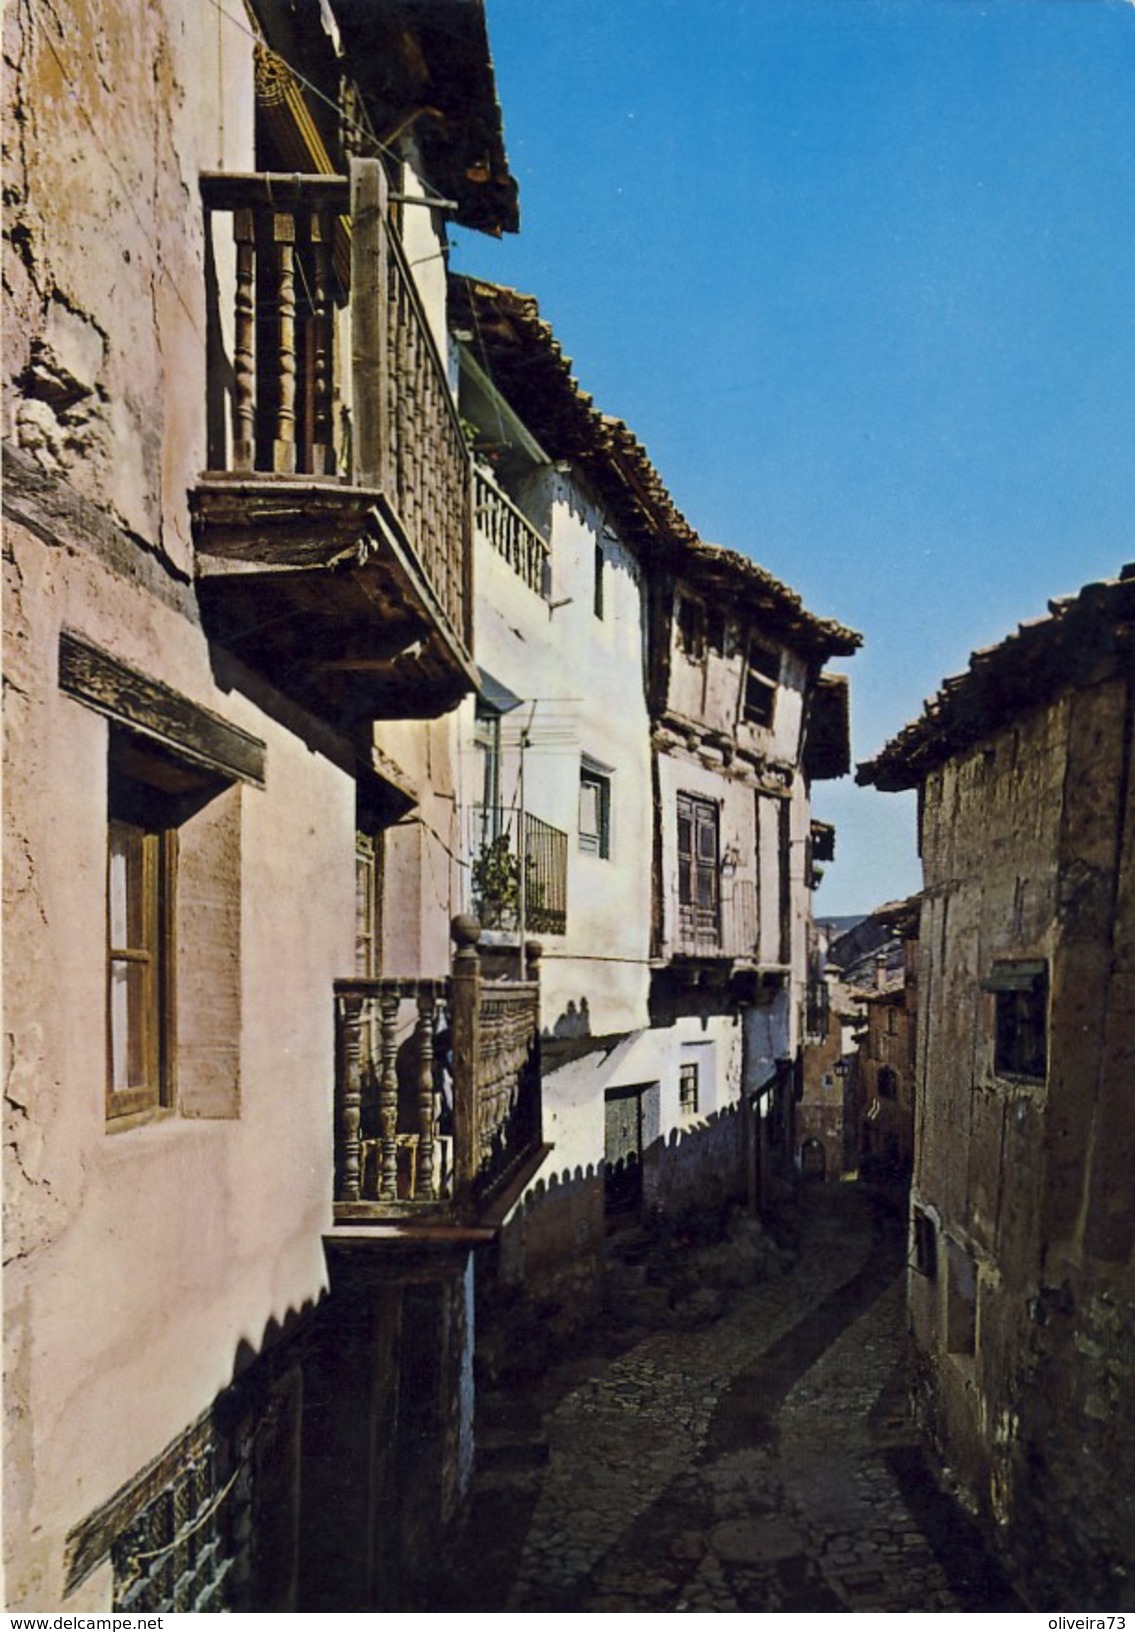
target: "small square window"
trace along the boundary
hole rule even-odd
[[[749,645],[744,694],[743,716],[748,723],[770,728],[774,717],[780,665],[779,656],[775,651],[759,642],[751,641]]]
[[[695,1062],[685,1062],[680,1065],[679,1086],[679,1109],[681,1114],[692,1114],[698,1112],[699,1102],[699,1064]]]

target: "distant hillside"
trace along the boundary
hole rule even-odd
[[[820,917],[816,920],[817,926],[827,929],[832,942],[852,930],[865,920],[868,914],[857,915],[829,916]]]

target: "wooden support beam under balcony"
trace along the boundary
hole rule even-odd
[[[477,675],[462,640],[453,629],[384,494],[375,490],[269,479],[203,478],[190,496],[198,547],[198,591],[208,631],[220,644],[321,715],[346,725],[365,719],[434,717],[447,711],[477,684]]]

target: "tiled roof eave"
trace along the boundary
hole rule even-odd
[[[1135,664],[1135,568],[1127,567],[1118,579],[1086,586],[1075,596],[1050,602],[1050,616],[1024,623],[1000,645],[974,652],[967,672],[947,678],[920,718],[904,727],[879,755],[857,767],[857,782],[888,792],[918,787],[930,772],[950,759],[967,752],[1018,717],[1050,703],[1061,691],[1113,673],[1130,672]]]
[[[534,432],[558,457],[576,459],[629,534],[629,542],[654,551],[664,550],[671,568],[692,581],[717,572],[731,596],[741,593],[783,633],[815,659],[854,653],[863,639],[856,631],[808,612],[797,594],[744,555],[704,543],[675,503],[642,444],[622,419],[601,413],[573,375],[571,363],[531,296],[474,277],[451,279],[456,318],[467,316],[477,345],[496,352],[501,389],[526,420],[535,412]]]

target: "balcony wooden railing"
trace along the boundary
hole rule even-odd
[[[318,646],[320,677],[334,688],[347,674],[357,683],[393,687],[412,700],[415,683],[433,684],[449,705],[470,683],[472,532],[471,464],[445,366],[389,209],[386,177],[379,160],[352,159],[350,177],[212,173],[200,178],[208,219],[208,467],[192,496],[203,576],[227,580],[211,587],[227,643],[263,645],[281,674],[305,669],[304,653]],[[282,606],[255,610],[261,585],[236,581],[301,568],[338,576],[337,602],[309,610],[302,586],[271,586]],[[352,598],[352,574],[371,573],[369,626],[364,587]],[[335,650],[335,617],[343,633],[342,650]],[[259,634],[287,622],[279,636]]]
[[[675,899],[672,905],[673,943],[671,949],[674,956],[711,959],[750,960],[756,959],[759,924],[757,886],[752,880],[731,880],[719,879],[719,892],[717,901],[697,905]]]
[[[527,586],[537,594],[546,595],[548,586],[549,552],[547,543],[517,506],[482,469],[474,468],[474,515],[477,529]]]
[[[476,943],[480,930],[474,919],[456,919],[453,933],[458,944],[450,979],[348,980],[336,983],[336,1144],[335,1215],[338,1222],[402,1220],[475,1222],[482,1213],[534,1169],[541,1157],[538,948],[529,946],[527,981],[483,982]]]

